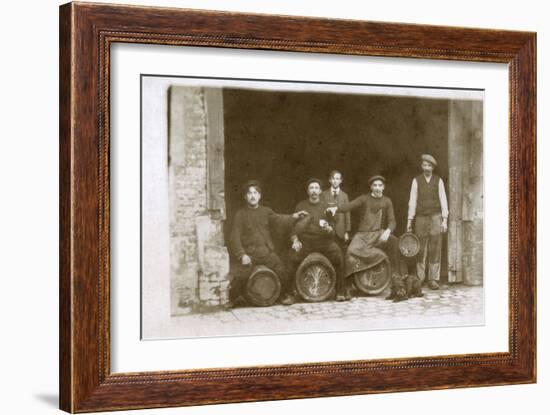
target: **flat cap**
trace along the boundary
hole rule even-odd
[[[261,185],[260,181],[256,180],[248,180],[248,181],[244,183],[242,189],[244,193],[247,193],[249,188],[251,187],[255,187],[257,191],[261,193]]]
[[[368,181],[369,186],[376,180],[381,180],[384,184],[386,181],[386,180],[383,176],[379,175],[375,175],[375,176],[370,177]]]
[[[306,188],[308,188],[311,183],[318,183],[321,188],[322,186],[322,181],[319,179],[315,178],[311,178],[307,180],[306,184]]]
[[[421,157],[422,161],[426,161],[430,163],[434,166],[437,166],[437,162],[435,158],[429,154],[423,154]]]

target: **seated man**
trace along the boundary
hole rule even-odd
[[[335,240],[335,235],[334,230],[329,223],[329,218],[325,214],[328,205],[320,200],[321,189],[321,182],[317,179],[310,179],[307,183],[307,189],[308,199],[299,202],[295,210],[298,212],[303,211],[307,212],[308,217],[296,224],[291,237],[292,247],[289,257],[291,265],[291,275],[295,275],[297,269],[300,264],[310,253],[317,252],[323,254],[329,260],[336,270],[337,276],[337,301],[343,301],[347,299],[343,292],[343,254],[338,244]]]
[[[235,305],[243,301],[242,291],[255,265],[263,265],[271,269],[279,276],[282,286],[281,300],[282,304],[289,305],[294,303],[293,291],[287,270],[275,251],[271,233],[271,226],[289,225],[289,227],[299,218],[307,214],[303,212],[298,212],[292,215],[277,215],[271,208],[259,205],[262,190],[258,181],[248,181],[243,188],[247,205],[237,211],[234,220],[230,240],[230,249],[232,254],[239,262],[236,267],[232,267],[231,278],[230,298]]]
[[[360,210],[361,217],[359,227],[346,252],[345,263],[346,270],[345,274],[346,278],[357,272],[371,268],[384,261],[387,255],[390,261],[392,269],[392,274],[401,276],[407,273],[406,264],[399,250],[398,238],[391,234],[396,228],[393,205],[390,199],[382,194],[386,185],[384,177],[378,175],[369,178],[370,193],[361,195],[349,203],[343,203],[328,209],[333,215],[336,211],[347,212],[356,209]]]

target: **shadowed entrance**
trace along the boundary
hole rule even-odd
[[[419,156],[426,152],[435,156],[439,163],[438,172],[447,185],[448,167],[449,101],[445,99],[304,92],[280,92],[253,90],[223,89],[225,152],[225,198],[227,211],[226,240],[235,211],[244,203],[240,191],[243,181],[257,177],[263,184],[263,203],[282,213],[291,213],[297,203],[305,198],[305,181],[310,177],[322,178],[326,187],[328,173],[334,169],[340,170],[345,178],[342,187],[352,199],[368,190],[367,178],[375,174],[383,174],[387,180],[385,194],[392,199],[397,221],[397,236],[405,232],[409,193],[412,178],[419,173]],[[446,277],[447,272],[445,243],[441,276]],[[352,216],[352,233],[358,224],[358,218]],[[280,238],[280,246],[288,244],[284,235]]]

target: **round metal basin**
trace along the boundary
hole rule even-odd
[[[409,258],[417,255],[420,249],[420,242],[418,237],[412,233],[404,233],[399,239],[399,249],[402,255]]]

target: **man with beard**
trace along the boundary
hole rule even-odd
[[[291,265],[291,275],[295,274],[298,267],[303,260],[310,254],[316,252],[323,254],[331,263],[336,270],[337,278],[337,292],[336,301],[350,300],[343,291],[343,256],[342,251],[335,240],[335,231],[329,222],[333,219],[327,217],[325,212],[328,206],[325,202],[321,201],[321,180],[313,178],[307,181],[307,188],[308,199],[302,201],[297,204],[295,211],[297,212],[304,211],[308,213],[307,218],[298,221],[291,236],[292,246],[289,258]]]
[[[428,264],[428,287],[436,291],[439,287],[442,240],[442,233],[447,232],[447,223],[449,212],[443,180],[437,175],[432,172],[437,165],[436,159],[427,153],[421,156],[422,173],[413,179],[410,194],[408,214],[407,231],[412,233],[414,219],[414,232],[420,240],[420,250],[417,256],[417,277],[423,282],[426,277],[426,260]]]
[[[291,281],[288,271],[275,251],[271,230],[275,226],[291,226],[299,218],[308,214],[302,210],[290,215],[276,214],[271,208],[260,205],[261,195],[262,190],[258,181],[252,180],[244,184],[244,197],[246,201],[246,206],[238,210],[235,216],[230,237],[230,244],[231,252],[238,262],[232,269],[230,295],[233,304],[238,304],[244,301],[242,291],[254,265],[263,265],[274,271],[280,278],[282,287],[281,302],[285,305],[293,304],[295,300]]]
[[[404,276],[407,272],[406,264],[399,250],[398,238],[392,235],[396,227],[393,205],[390,199],[382,194],[385,188],[385,177],[377,175],[369,179],[370,192],[362,195],[348,203],[343,203],[327,209],[334,214],[338,211],[343,213],[358,209],[361,216],[359,227],[346,252],[345,263],[346,270],[345,274],[346,278],[358,272],[374,267],[389,258],[392,268],[392,276]]]

